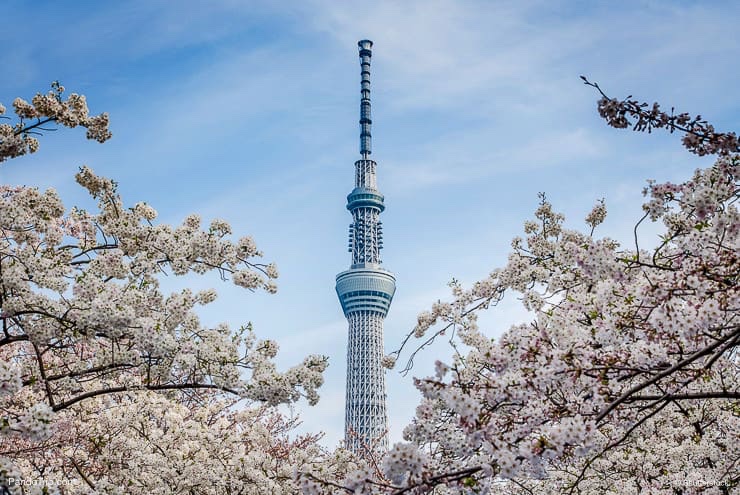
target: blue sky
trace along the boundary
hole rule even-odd
[[[15,96],[30,98],[58,78],[68,89],[86,94],[92,112],[109,111],[114,139],[103,145],[86,141],[80,130],[66,130],[44,135],[40,153],[1,165],[0,182],[58,188],[67,205],[90,204],[72,178],[81,163],[118,181],[124,198],[131,204],[144,199],[159,210],[161,222],[179,223],[190,211],[231,222],[237,234],[251,234],[280,272],[278,295],[252,294],[211,277],[166,281],[166,286],[216,287],[221,298],[202,312],[204,322],[253,323],[258,333],[281,343],[280,362],[287,367],[309,352],[329,355],[331,364],[319,406],[298,405],[306,430],[326,430],[325,444],[332,446],[342,437],[346,324],[334,291],[334,275],[348,267],[346,196],[353,186],[353,162],[358,158],[359,70],[356,41],[363,38],[373,39],[373,156],[379,163],[379,187],[386,197],[384,265],[396,273],[399,289],[386,322],[386,350],[394,350],[414,324],[417,314],[448,294],[446,283],[453,277],[470,284],[504,263],[511,241],[536,207],[538,191],[545,191],[557,210],[565,213],[570,226],[579,227],[596,199],[605,197],[609,213],[601,233],[629,243],[632,226],[640,215],[641,190],[647,178],[678,181],[709,161],[684,153],[677,136],[637,134],[609,129],[595,112],[596,93],[578,80],[582,73],[617,97],[632,96],[703,116],[723,130],[735,130],[740,112],[737,23],[740,7],[736,2],[632,1],[621,2],[537,1],[324,1],[285,2],[221,0],[203,1],[60,2],[7,0],[1,5],[4,43],[0,55],[0,101],[9,106]],[[418,400],[410,377],[388,375],[391,441],[397,441]],[[513,297],[483,319],[492,337],[525,315]],[[413,374],[426,375],[435,359],[446,359],[451,351],[441,342],[420,356]]]

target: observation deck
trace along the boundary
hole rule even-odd
[[[346,208],[351,211],[358,208],[367,207],[377,208],[381,212],[385,210],[384,200],[384,196],[376,190],[365,187],[356,187],[347,197],[347,204]]]
[[[366,311],[378,313],[384,317],[386,316],[390,307],[396,288],[394,275],[389,271],[383,269],[376,263],[362,263],[352,266],[349,270],[339,273],[336,278],[336,290],[345,316],[355,312]]]

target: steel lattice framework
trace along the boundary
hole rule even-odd
[[[345,425],[345,443],[347,448],[356,453],[363,453],[371,449],[378,451],[388,450],[385,375],[381,363],[383,355],[383,323],[395,292],[395,276],[381,267],[380,251],[383,247],[380,214],[384,209],[384,196],[377,190],[376,173],[377,163],[370,159],[371,147],[370,63],[372,42],[368,40],[358,42],[361,64],[360,149],[361,159],[355,162],[355,187],[347,198],[347,209],[352,213],[353,221],[349,228],[349,250],[352,254],[352,263],[350,269],[337,275],[336,290],[349,326],[348,338]]]

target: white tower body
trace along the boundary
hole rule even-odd
[[[360,149],[361,159],[355,162],[355,187],[347,198],[347,207],[353,218],[349,233],[349,250],[352,254],[351,268],[337,275],[336,290],[349,325],[347,359],[347,376],[345,422],[345,444],[348,449],[360,455],[371,451],[382,452],[388,448],[388,424],[386,404],[385,372],[380,363],[384,354],[383,337],[383,323],[395,292],[395,276],[381,267],[380,251],[383,247],[380,214],[384,209],[384,196],[377,190],[376,171],[377,163],[370,159],[371,143],[370,65],[372,41],[363,40],[358,43],[361,62],[361,88]]]

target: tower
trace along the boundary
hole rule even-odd
[[[347,208],[351,213],[353,221],[349,228],[349,252],[353,254],[350,269],[339,273],[336,278],[336,291],[348,322],[347,372],[345,422],[345,443],[347,448],[358,454],[374,446],[379,451],[388,450],[385,375],[381,363],[384,352],[383,345],[383,323],[390,306],[395,290],[395,276],[381,267],[380,251],[383,247],[380,214],[385,208],[383,195],[378,191],[376,181],[376,162],[370,159],[371,143],[370,63],[372,42],[368,40],[358,42],[361,65],[360,148],[361,158],[355,162],[355,187],[347,197]]]

